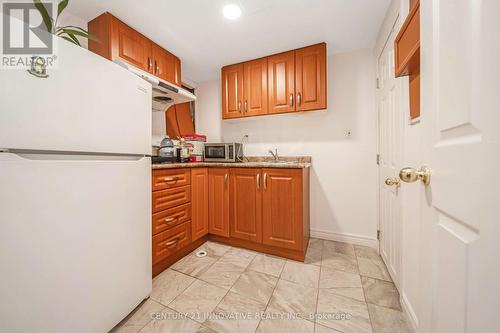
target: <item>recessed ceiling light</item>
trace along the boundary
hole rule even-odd
[[[223,13],[224,17],[231,20],[235,20],[239,18],[241,15],[241,9],[238,5],[234,4],[226,4],[223,9]]]

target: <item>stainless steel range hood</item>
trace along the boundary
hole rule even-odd
[[[163,80],[149,73],[139,69],[121,60],[115,60],[116,63],[132,72],[152,84],[152,88],[153,112],[163,112],[172,105],[196,100],[196,96],[190,92],[180,87]]]

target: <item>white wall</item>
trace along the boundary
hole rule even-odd
[[[311,189],[311,231],[315,236],[366,244],[376,247],[377,213],[376,207],[377,171],[375,162],[376,154],[376,139],[375,76],[372,50],[361,50],[354,52],[333,55],[328,58],[328,110],[284,115],[278,115],[221,121],[221,89],[219,80],[201,83],[197,88],[197,132],[208,135],[208,141],[240,141],[244,134],[249,134],[249,139],[244,148],[247,155],[268,155],[268,150],[278,148],[280,155],[287,156],[307,155],[312,156]],[[346,131],[351,131],[352,135],[346,138]]]

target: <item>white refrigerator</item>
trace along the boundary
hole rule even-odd
[[[107,332],[150,294],[151,287],[151,162],[148,156],[151,152],[151,85],[125,69],[86,50],[62,40],[58,40],[58,67],[48,71],[49,78],[38,78],[23,70],[0,70],[0,321],[1,331],[10,333],[21,332]]]

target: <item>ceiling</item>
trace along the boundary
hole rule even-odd
[[[182,61],[183,76],[195,82],[199,82],[219,78],[221,66],[301,47],[326,40],[329,54],[373,47],[390,0],[176,0],[71,0],[67,11],[87,21],[107,10],[163,47],[180,57]],[[222,15],[222,7],[227,3],[235,3],[241,6],[243,13],[239,20],[232,21],[225,19]]]

